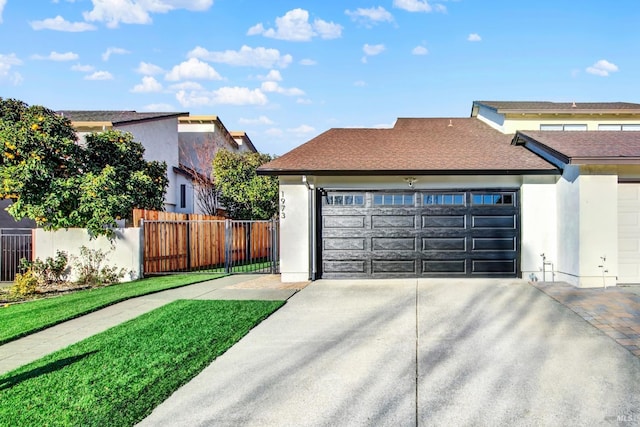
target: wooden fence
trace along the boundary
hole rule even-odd
[[[228,272],[276,272],[278,257],[278,221],[239,221],[213,216],[193,214],[180,214],[154,211],[134,210],[134,222],[142,224],[144,231],[144,274],[155,274],[159,273],[220,270]]]

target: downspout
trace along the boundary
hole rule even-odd
[[[316,207],[315,194],[315,189],[309,184],[307,176],[303,174],[302,181],[305,185],[308,191],[308,202],[309,238],[310,249],[309,264],[309,269],[310,275],[309,280],[314,281],[316,280],[317,272],[316,263],[317,265],[316,236],[316,218],[315,211]]]

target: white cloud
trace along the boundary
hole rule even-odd
[[[199,80],[222,80],[222,78],[218,72],[212,67],[210,65],[195,58],[190,58],[189,60],[185,61],[178,65],[174,66],[170,72],[165,75],[165,79],[169,81],[188,80],[194,79]]]
[[[66,32],[80,32],[96,30],[95,26],[85,22],[70,22],[65,20],[62,16],[59,15],[54,18],[50,18],[39,21],[33,21],[29,23],[33,30],[50,30]]]
[[[385,50],[385,46],[382,44],[373,45],[365,44],[363,47],[363,51],[366,55],[370,56],[374,56],[379,54],[383,52]]]
[[[260,116],[256,119],[241,118],[237,121],[241,124],[246,125],[273,125],[274,123],[272,120],[265,116]]]
[[[618,66],[606,60],[602,59],[597,62],[591,66],[586,68],[586,72],[591,74],[600,76],[604,77],[609,76],[610,73],[619,71]]]
[[[144,76],[141,83],[134,86],[131,92],[136,93],[147,93],[160,92],[163,90],[163,86],[153,77],[149,76]]]
[[[415,55],[426,55],[428,54],[428,50],[426,47],[422,46],[417,46],[412,50],[412,54]]]
[[[292,62],[293,58],[290,54],[283,55],[276,49],[260,47],[254,48],[244,45],[237,51],[230,50],[222,51],[211,51],[199,46],[190,51],[187,56],[190,58],[197,58],[216,63],[222,63],[234,66],[246,66],[268,68],[278,67],[285,68]]]
[[[113,76],[110,72],[106,71],[97,71],[93,73],[93,74],[85,76],[85,80],[96,80],[94,81],[101,80],[112,80]]]
[[[238,106],[249,105],[263,105],[267,104],[268,100],[265,94],[259,89],[252,90],[244,87],[223,87],[217,90],[208,92],[203,92],[193,91],[189,93],[185,91],[180,91],[176,93],[176,98],[183,107],[209,106],[220,105],[234,105]]]
[[[3,10],[6,4],[6,1],[8,0],[0,0],[0,23],[4,22],[3,21],[2,16]]]
[[[6,55],[4,54],[0,54],[0,82],[7,81],[13,85],[18,85],[23,82],[23,77],[17,72],[11,70],[15,66],[22,65],[22,62],[14,53]]]
[[[65,61],[70,61],[78,59],[79,55],[73,52],[59,53],[53,50],[48,56],[36,55],[32,55],[31,58],[37,60],[48,60],[60,62]]]
[[[127,54],[131,53],[131,52],[125,49],[116,47],[110,47],[102,54],[102,58],[104,62],[109,60],[111,55],[116,54],[120,55]]]
[[[151,112],[170,112],[175,111],[174,107],[172,105],[163,103],[158,103],[156,104],[151,104],[147,105],[142,108],[144,111]]]
[[[276,28],[265,29],[263,24],[259,23],[252,27],[247,31],[247,35],[261,35],[271,38],[290,41],[309,41],[316,36],[325,39],[333,39],[341,37],[343,27],[341,25],[319,19],[314,20],[312,24],[309,21],[309,12],[301,8],[297,8],[287,12],[284,16],[276,18]]]
[[[300,98],[296,100],[296,103],[299,104],[304,105],[308,105],[312,104],[312,101],[309,99],[304,98]]]
[[[354,86],[360,87],[364,87],[366,86],[366,82],[361,80],[357,80],[359,81],[354,82]]]
[[[299,64],[305,66],[313,66],[317,64],[317,61],[310,59],[301,59],[303,60],[299,61]]]
[[[187,82],[183,82],[175,84],[170,85],[169,87],[171,90],[178,91],[182,90],[187,91],[199,91],[204,90],[204,87],[200,84],[196,82],[185,81]]]
[[[376,8],[359,8],[354,11],[345,10],[345,14],[351,17],[353,21],[359,22],[365,25],[369,26],[372,24],[376,24],[380,22],[394,22],[393,15],[384,8],[379,6]]]
[[[86,21],[106,22],[107,27],[112,28],[118,27],[120,23],[129,24],[149,24],[152,20],[150,16],[151,13],[166,13],[178,9],[184,9],[192,11],[203,11],[208,9],[213,5],[213,0],[102,0],[92,0],[93,6],[93,10],[83,13],[83,16]]]
[[[437,4],[432,6],[425,0],[393,0],[393,6],[410,12],[426,12],[426,13],[434,11],[443,13],[446,12],[446,7],[441,4]]]
[[[262,83],[261,88],[262,91],[267,93],[271,92],[281,94],[287,96],[301,96],[305,94],[301,89],[295,88],[284,88],[279,85],[276,81],[266,81]]]
[[[472,33],[468,35],[467,40],[471,42],[480,42],[482,39],[480,35],[476,33]]]
[[[147,75],[154,75],[161,74],[165,72],[162,68],[156,65],[149,63],[144,62],[140,62],[140,63],[138,67],[135,71],[140,74]]]
[[[277,70],[272,70],[265,76],[258,76],[259,81],[260,80],[267,81],[282,81],[282,77],[281,73]]]
[[[314,132],[317,130],[311,126],[303,124],[295,128],[286,129],[288,130],[286,131],[299,135],[309,134]]]
[[[71,66],[71,70],[73,71],[84,72],[92,72],[96,68],[90,65],[74,64],[76,65]]]

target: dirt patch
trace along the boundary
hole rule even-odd
[[[294,289],[298,290],[302,289],[308,285],[311,281],[301,282],[285,283],[281,282],[280,275],[275,274],[273,275],[265,275],[257,276],[256,278],[226,287],[229,289]]]

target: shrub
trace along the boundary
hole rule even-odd
[[[47,257],[45,261],[40,260],[39,258],[30,263],[24,259],[21,260],[21,265],[24,270],[30,269],[32,273],[37,280],[39,286],[44,287],[44,286],[57,285],[65,283],[71,269],[68,265],[68,255],[63,251],[57,250],[55,258]]]
[[[80,249],[80,257],[74,257],[74,267],[77,278],[76,281],[79,285],[98,286],[111,284],[117,282],[125,276],[126,272],[125,268],[118,270],[116,266],[103,265],[108,254],[100,250],[92,250],[83,245]]]
[[[38,285],[38,279],[31,268],[27,268],[23,273],[17,273],[12,286],[10,289],[10,295],[13,297],[18,297],[18,298],[30,296],[36,293]]]

